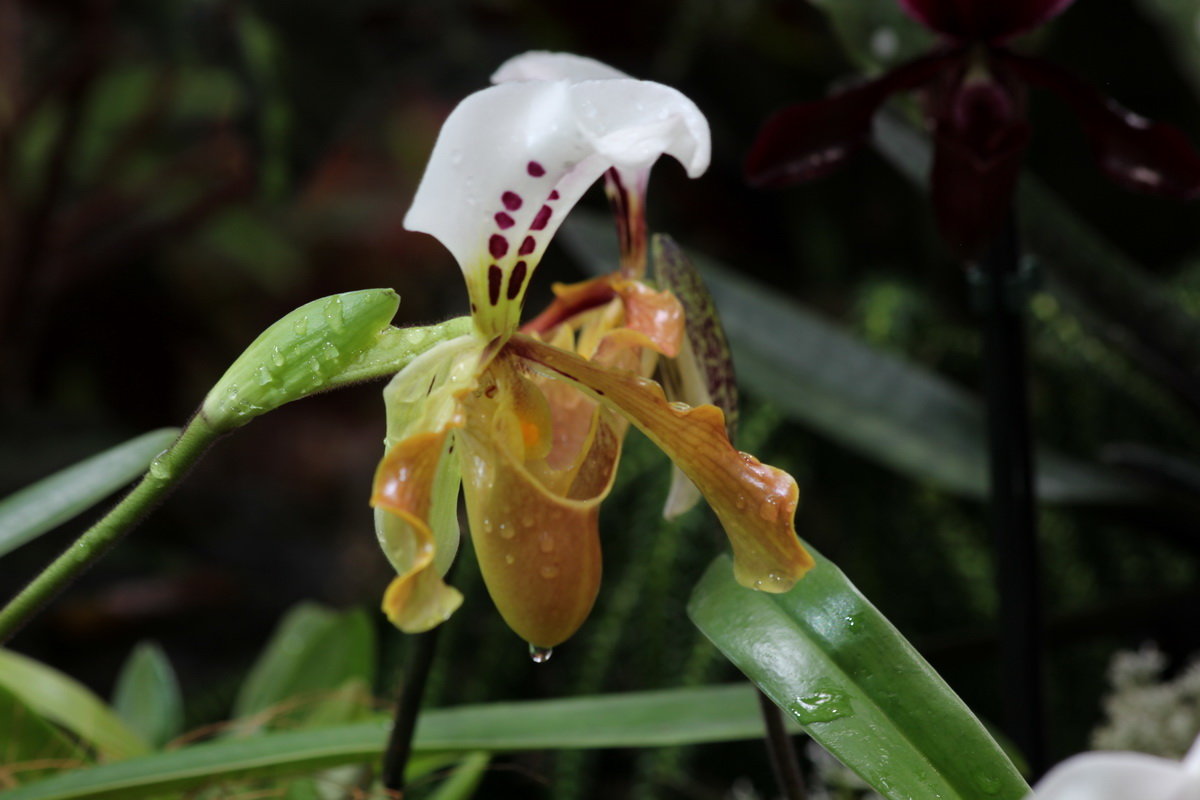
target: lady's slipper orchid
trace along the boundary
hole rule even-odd
[[[496,73],[497,85],[468,96],[445,122],[405,224],[437,237],[454,255],[467,281],[474,331],[438,345],[411,362],[384,391],[388,412],[387,450],[377,472],[373,496],[380,542],[399,573],[385,592],[383,610],[405,632],[428,630],[448,618],[462,600],[442,579],[457,546],[456,504],[461,482],[473,541],[488,589],[506,622],[539,653],[567,639],[587,617],[597,592],[600,574],[598,506],[611,487],[626,427],[631,421],[665,451],[709,500],[733,543],[736,575],[742,583],[775,592],[787,590],[813,563],[792,529],[798,491],[793,478],[731,447],[719,408],[670,403],[649,376],[658,357],[675,357],[683,335],[683,309],[670,293],[656,291],[638,280],[646,252],[642,205],[648,171],[663,152],[675,157],[693,178],[705,171],[709,158],[708,124],[690,100],[668,86],[632,79],[595,62],[572,56],[536,53],[514,59]],[[550,237],[589,185],[605,173],[621,216],[622,272],[571,287],[556,287],[558,298],[548,310],[518,332],[524,292]]]
[[[1095,752],[1074,756],[1051,770],[1037,785],[1031,800],[1148,800],[1189,800],[1200,797],[1200,737],[1181,763],[1160,757],[1130,752]]]
[[[1050,63],[1012,52],[1008,42],[1064,11],[1074,0],[897,0],[909,15],[941,36],[943,42],[934,52],[894,69],[878,79],[822,100],[789,107],[765,122],[746,162],[746,174],[755,185],[778,186],[815,179],[833,171],[868,139],[873,115],[888,97],[897,92],[921,88],[934,138],[931,196],[943,239],[960,255],[972,256],[995,235],[1007,216],[1018,172],[1031,133],[1026,116],[1026,85],[1053,90],[1079,118],[1102,172],[1125,187],[1185,199],[1200,195],[1200,158],[1178,128],[1144,119],[1124,109],[1070,73]]]

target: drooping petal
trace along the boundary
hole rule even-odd
[[[533,382],[518,371],[503,351],[486,371],[479,388],[466,401],[467,424],[461,434],[464,489],[474,546],[488,591],[507,624],[534,647],[551,648],[569,637],[585,620],[596,598],[601,570],[598,522],[598,506],[610,489],[620,449],[623,426],[608,412],[585,398],[568,413],[580,414],[587,424],[564,426],[580,436],[560,469],[544,458],[525,458],[541,451],[525,418],[521,396],[537,390]],[[553,427],[556,449],[564,430],[556,417]]]
[[[449,432],[443,431],[438,433],[424,433],[408,438],[389,450],[378,469],[371,503],[376,507],[379,536],[388,557],[399,573],[388,586],[381,606],[389,620],[400,629],[409,633],[426,631],[445,621],[462,603],[462,594],[445,584],[434,565],[435,555],[434,537],[428,524],[439,466],[450,443]]]
[[[593,182],[611,167],[638,172],[646,170],[665,152],[676,158],[693,178],[705,170],[711,153],[707,123],[693,103],[677,91],[657,83],[624,79],[581,81],[525,81],[500,84],[468,96],[451,114],[444,125],[404,226],[436,236],[452,253],[465,273],[477,327],[488,337],[504,337],[516,327],[528,279],[566,213]]]
[[[1070,758],[1054,768],[1037,783],[1033,796],[1037,800],[1142,800],[1181,800],[1186,797],[1195,797],[1200,791],[1200,781],[1196,775],[1189,775],[1178,762],[1143,754],[1122,752],[1098,752],[1083,754]]]
[[[957,41],[980,41],[991,42],[1002,41],[1040,26],[1066,9],[1075,0],[898,0],[902,8],[911,16],[925,26]]]
[[[1042,60],[1005,53],[999,56],[1030,85],[1048,89],[1056,93],[1078,116],[1101,170],[1111,179],[1129,189],[1181,199],[1191,199],[1200,195],[1200,155],[1183,132],[1171,125],[1145,119],[1125,109],[1067,70]]]
[[[572,383],[620,412],[672,458],[704,494],[723,525],[733,548],[736,580],[747,586],[773,592],[787,591],[814,563],[797,538],[792,522],[798,498],[798,486],[789,475],[734,449],[727,438],[722,412],[714,406],[689,407],[668,403],[659,385],[630,372],[608,369],[519,333],[510,340],[507,351],[528,361],[534,368]]]
[[[958,59],[959,55],[957,51],[923,57],[896,68],[878,79],[814,102],[803,103],[786,108],[769,118],[759,131],[745,163],[744,172],[750,184],[762,187],[778,187],[817,179],[833,172],[865,144],[870,134],[872,118],[883,102],[893,93],[913,88],[927,82]]]
[[[453,431],[464,423],[458,397],[472,388],[483,343],[471,335],[440,344],[409,364],[395,377],[383,393],[388,416],[387,449],[376,475],[371,503],[376,509],[376,528],[381,547],[398,574],[385,593],[383,609],[395,626],[409,633],[427,630],[445,620],[461,604],[462,596],[441,580],[457,548],[459,536],[456,512],[459,479],[456,460],[450,453],[454,444]]]

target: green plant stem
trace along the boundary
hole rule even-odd
[[[219,436],[202,414],[198,414],[188,425],[174,444],[157,457],[139,484],[107,514],[84,533],[0,611],[0,644],[7,642],[14,634],[67,586],[104,555],[180,482],[190,468]]]

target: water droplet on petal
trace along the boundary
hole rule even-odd
[[[275,378],[265,366],[259,366],[256,372],[258,382],[260,386],[267,386],[275,382]]]
[[[279,346],[275,346],[272,351],[271,358],[276,367],[282,367],[285,365],[286,361],[284,354]]]
[[[505,555],[505,560],[506,564],[511,565],[515,563],[515,557],[511,554]]]
[[[553,648],[538,647],[531,644],[529,647],[530,656],[534,663],[541,664],[549,661],[553,653]]]
[[[744,510],[747,504],[747,501],[744,495],[739,494],[735,501],[736,508],[740,510]]]
[[[544,553],[551,553],[555,548],[555,543],[553,537],[547,534],[543,534],[539,539],[539,548]]]
[[[340,351],[333,343],[327,341],[323,347],[321,353],[324,358],[330,361],[334,361],[338,359],[340,355]]]
[[[506,539],[512,539],[516,533],[515,528],[506,521],[502,521],[498,527],[498,531],[501,538]]]
[[[774,497],[769,497],[759,506],[759,515],[764,521],[773,522],[778,518],[779,510]]]
[[[547,565],[540,568],[539,572],[541,576],[546,579],[552,579],[557,577],[559,573],[559,569],[554,566]]]
[[[300,336],[306,335],[308,327],[308,320],[306,316],[302,315],[294,319],[293,328],[295,333]]]

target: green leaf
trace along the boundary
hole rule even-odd
[[[489,753],[483,752],[475,752],[467,755],[451,774],[449,778],[443,782],[431,796],[429,800],[466,800],[473,795],[481,782],[490,762],[491,757]]]
[[[0,556],[67,521],[126,484],[144,472],[155,456],[169,446],[180,432],[174,428],[162,428],[142,435],[71,466],[19,491],[0,501]]]
[[[134,649],[120,671],[115,688],[113,706],[119,716],[152,747],[161,747],[181,733],[184,719],[183,699],[174,670],[163,651],[153,642],[142,642]]]
[[[1155,23],[1179,67],[1191,84],[1196,94],[1200,97],[1200,50],[1197,46],[1197,31],[1200,24],[1200,0],[1139,0],[1136,4],[1149,19]]]
[[[803,725],[806,732],[888,799],[937,798],[944,800],[1020,800],[1030,789],[981,723],[910,644],[830,561],[813,552],[817,565],[787,594],[772,594],[746,589],[735,582],[728,557],[717,558],[697,585],[689,604],[689,615],[705,635],[751,680]]]
[[[254,417],[315,392],[399,371],[409,360],[440,342],[464,334],[471,324],[465,317],[422,328],[396,329],[388,325],[399,305],[399,297],[391,289],[373,289],[334,295],[302,305],[269,327],[243,352],[207,396],[201,411],[216,430],[227,431],[244,424]]]
[[[0,776],[0,791],[27,783],[31,783],[60,771],[81,766],[89,762],[83,749],[69,739],[57,728],[40,716],[9,689],[0,685]]]
[[[366,614],[359,609],[342,615],[314,604],[300,604],[286,616],[250,672],[236,699],[233,714],[242,722],[233,729],[240,732],[282,724],[292,728],[349,721],[361,715],[369,700],[368,688],[373,684],[375,664],[375,636]]]
[[[731,685],[438,709],[422,713],[414,741],[416,753],[408,768],[410,778],[459,759],[463,752],[614,747],[655,747],[753,739],[763,734],[756,692],[747,684]],[[127,800],[186,790],[218,781],[268,777],[317,771],[338,765],[371,762],[380,757],[392,720],[381,716],[373,721],[321,729],[267,733],[246,739],[213,741],[152,756],[75,771],[0,796],[0,800]]]
[[[985,497],[988,485],[985,418],[981,404],[974,396],[924,367],[874,348],[809,309],[774,290],[721,265],[693,254],[693,259],[715,297],[733,352],[741,387],[769,400],[789,417],[866,456],[911,477],[929,481],[946,490],[973,497]],[[1037,490],[1042,501],[1069,503],[1121,503],[1143,498],[1146,490],[1123,475],[1042,448],[1038,451]],[[564,226],[561,237],[591,272],[605,271],[616,262],[614,241],[606,224],[577,210]]]
[[[0,649],[0,687],[5,688],[41,716],[57,724],[97,749],[102,757],[114,759],[128,758],[146,753],[149,749],[144,741],[132,730],[99,698],[88,689],[55,669],[9,650]]]

